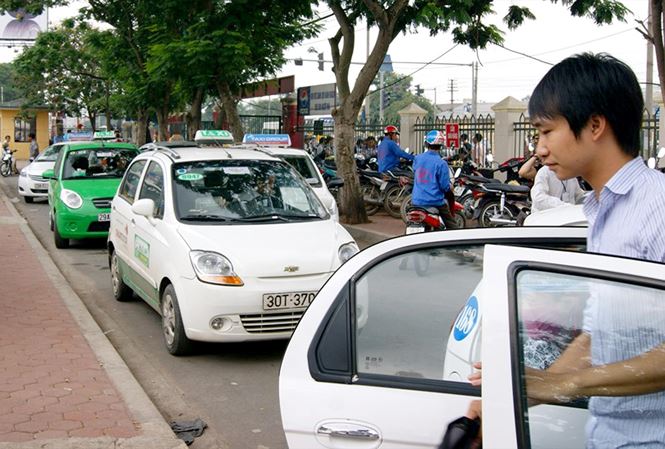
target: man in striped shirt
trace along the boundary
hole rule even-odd
[[[536,151],[542,162],[562,180],[581,176],[593,187],[593,193],[585,200],[584,211],[589,223],[587,251],[665,263],[665,175],[647,167],[640,156],[640,133],[643,108],[642,93],[635,75],[627,65],[606,54],[581,54],[566,59],[554,66],[538,84],[529,102],[530,117],[540,136]],[[589,408],[591,419],[587,426],[587,448],[615,447],[665,447],[665,321],[646,330],[626,323],[621,314],[607,310],[612,294],[607,288],[593,293],[585,311],[584,331],[570,344],[562,356],[548,370],[527,372],[527,393],[531,399],[541,402],[560,402],[581,397],[590,397]],[[631,308],[647,307],[638,295]]]

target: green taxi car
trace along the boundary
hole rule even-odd
[[[135,146],[127,143],[92,141],[88,142],[74,142],[64,147],[60,152],[53,169],[45,171],[42,176],[49,179],[48,198],[50,227],[54,234],[54,243],[57,248],[68,248],[71,239],[101,238],[108,237],[111,202],[129,163],[139,152]]]

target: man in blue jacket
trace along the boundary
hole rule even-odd
[[[440,151],[445,141],[443,133],[435,129],[427,133],[425,140],[426,151],[416,157],[413,165],[415,174],[412,196],[412,205],[419,207],[434,207],[438,209],[447,229],[454,229],[458,228],[451,212],[450,206],[454,203],[454,195],[451,189],[449,169],[447,162],[441,158]]]
[[[382,174],[399,166],[400,158],[404,158],[410,160],[414,160],[414,156],[402,150],[396,142],[397,137],[399,134],[397,127],[390,125],[385,128],[384,132],[385,136],[382,140],[377,149],[378,157],[378,171]]]

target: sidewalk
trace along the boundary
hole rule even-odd
[[[405,223],[399,218],[395,218],[380,210],[376,214],[369,216],[370,223],[356,224],[352,225],[341,223],[352,236],[355,240],[362,240],[367,242],[371,245],[387,239],[405,234]]]
[[[187,446],[177,438],[95,322],[81,301],[62,276],[46,251],[0,189],[0,306],[4,320],[0,333],[0,449],[182,449]]]

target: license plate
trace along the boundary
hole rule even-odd
[[[34,185],[34,189],[47,189],[48,187],[48,183],[35,183]]]
[[[110,213],[101,213],[99,214],[98,215],[98,221],[101,222],[105,222],[110,221]]]
[[[406,229],[406,234],[408,235],[410,234],[421,233],[425,231],[425,227],[421,225],[408,225]]]
[[[316,295],[316,292],[308,291],[304,292],[278,293],[269,293],[263,295],[263,309],[266,310],[287,309],[296,308],[305,308],[309,306]]]
[[[454,193],[457,197],[461,196],[464,191],[464,187],[460,186],[456,186],[454,189]]]

